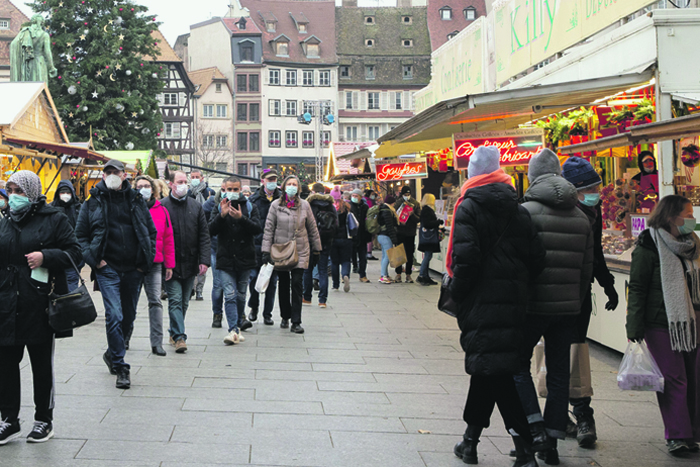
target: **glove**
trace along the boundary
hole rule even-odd
[[[642,337],[635,337],[628,339],[628,340],[634,343],[638,343],[642,342],[644,338]]]
[[[608,301],[605,306],[605,309],[611,311],[615,310],[619,302],[619,298],[613,284],[610,284],[603,289],[608,299]]]
[[[262,255],[262,264],[273,264],[272,260],[271,259],[270,253],[266,252],[263,252]]]
[[[309,268],[312,269],[318,264],[320,256],[320,252],[318,251],[313,251],[310,260]]]
[[[444,220],[442,219],[440,219],[439,222],[440,225],[444,225]]]

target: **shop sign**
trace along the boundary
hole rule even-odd
[[[532,129],[522,129],[499,132],[483,132],[454,134],[454,170],[464,170],[468,168],[469,159],[477,148],[481,146],[494,146],[498,148],[501,154],[500,161],[500,166],[519,165],[527,165],[532,156],[543,149],[543,130],[539,128]]]
[[[494,4],[492,13],[495,17],[494,22],[496,74],[497,82],[502,83],[514,76],[602,30],[621,19],[655,2],[655,0],[503,0]]]
[[[639,216],[631,215],[631,235],[634,237],[638,237],[642,231],[646,230],[647,226],[646,224],[647,216]]]
[[[420,162],[413,162],[397,163],[377,165],[376,168],[376,181],[395,181],[399,180],[423,178],[427,177],[427,164],[424,160]]]

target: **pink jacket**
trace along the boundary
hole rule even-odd
[[[154,205],[149,209],[157,231],[156,248],[154,263],[165,263],[166,269],[174,269],[176,264],[173,229],[169,214],[166,208],[156,199]]]

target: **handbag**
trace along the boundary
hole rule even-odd
[[[407,262],[407,258],[404,246],[402,243],[386,251],[389,258],[391,268],[396,268],[402,265]]]
[[[69,259],[80,280],[81,284],[79,287],[67,294],[61,296],[53,292],[53,285],[49,296],[48,319],[50,325],[55,332],[66,332],[91,323],[97,318],[97,311],[86,286],[75,263],[68,253],[64,252]]]
[[[298,228],[298,222],[302,208],[300,204],[294,223],[294,234],[292,240],[284,243],[276,243],[271,246],[270,257],[274,264],[274,269],[280,271],[289,271],[295,268],[299,262],[296,240]]]
[[[423,245],[437,245],[440,241],[439,237],[438,228],[434,228],[430,229],[422,227],[419,230],[419,247]]]

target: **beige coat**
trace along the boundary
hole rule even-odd
[[[285,204],[280,206],[281,198],[272,202],[266,221],[262,245],[262,253],[270,253],[272,244],[283,244],[293,239],[295,222],[297,223],[297,232],[296,241],[299,258],[298,268],[308,269],[311,251],[321,251],[322,247],[315,219],[308,201],[299,200],[301,204],[292,209],[287,208]],[[300,208],[302,210],[300,214],[296,211]]]

